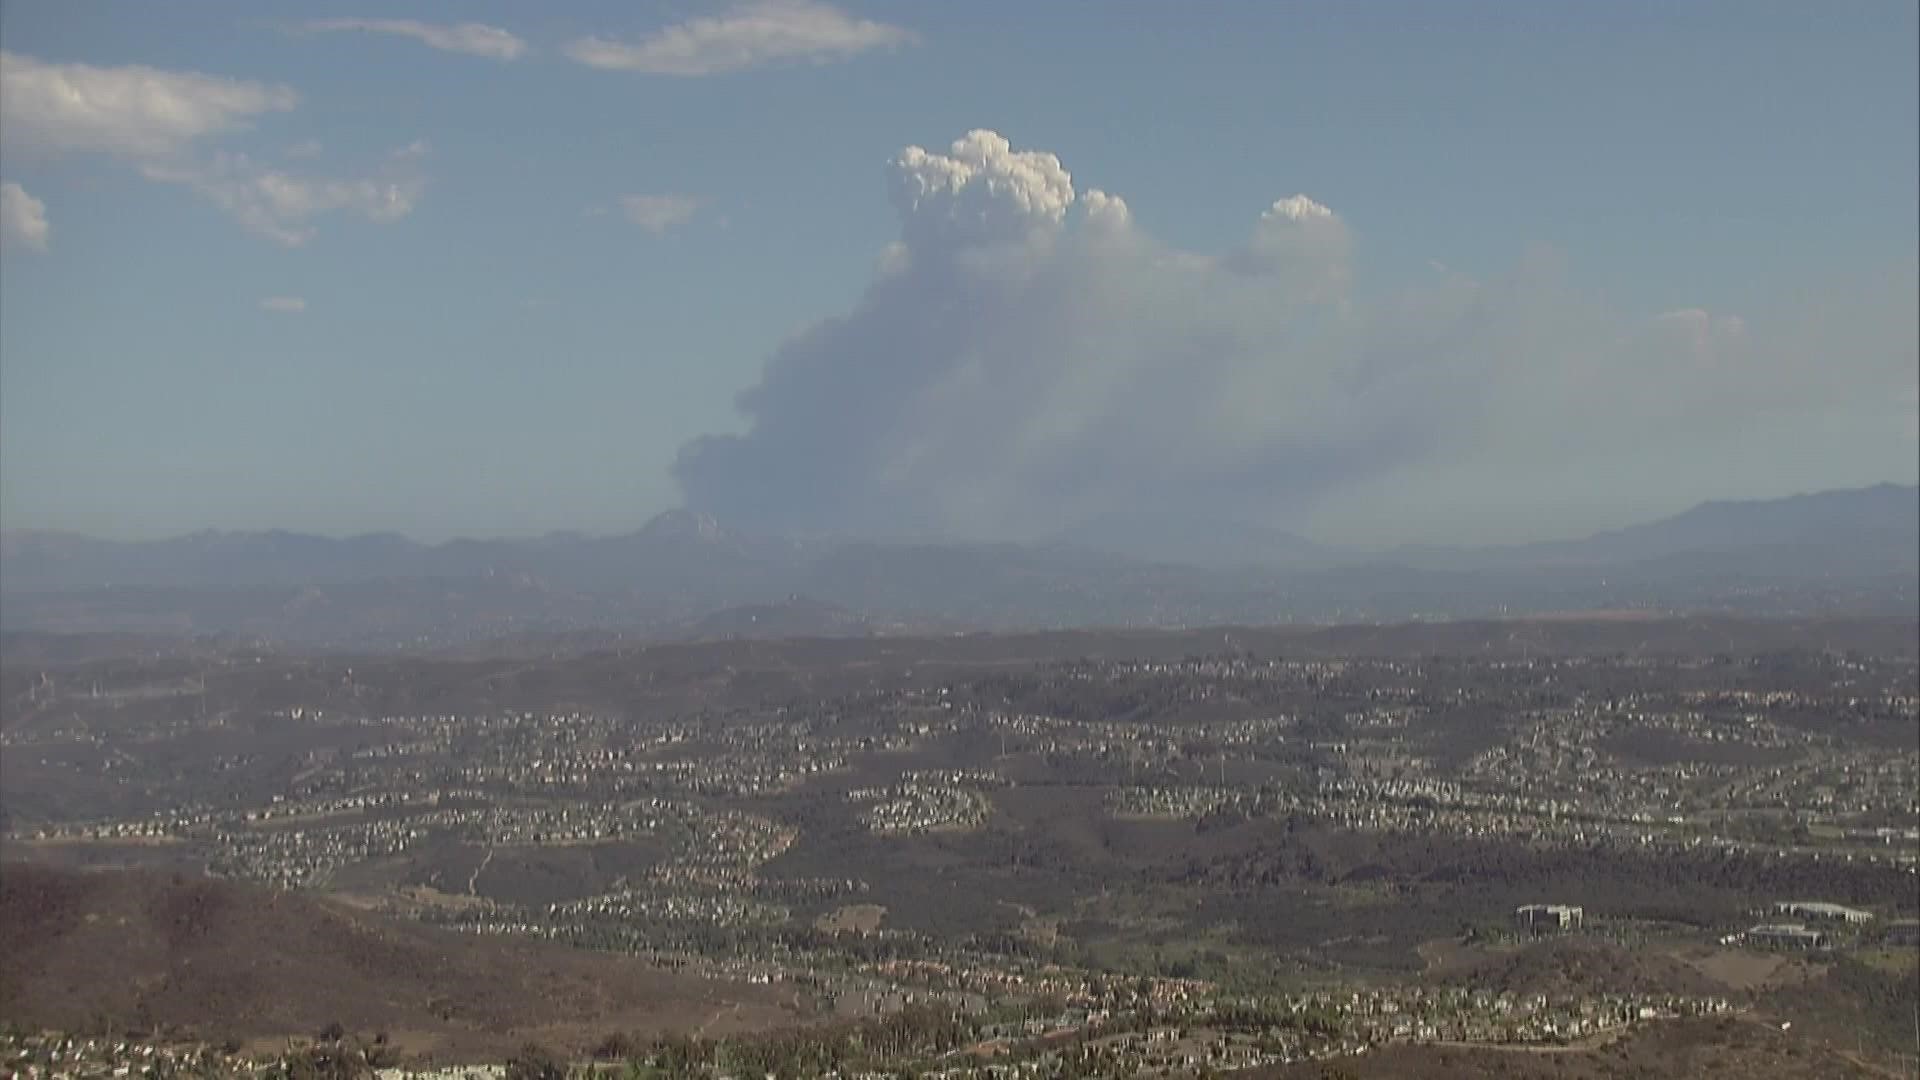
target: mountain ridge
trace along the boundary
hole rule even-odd
[[[1572,540],[1483,548],[1415,548],[1316,555],[1273,532],[1253,531],[1234,539],[1289,548],[1271,562],[1236,558],[1183,563],[1116,553],[1086,539],[1032,544],[798,540],[738,533],[708,515],[672,510],[633,532],[599,537],[564,533],[510,540],[456,539],[428,546],[388,532],[337,539],[281,531],[197,534],[154,541],[118,542],[56,532],[8,533],[0,545],[0,629],[57,632],[236,634],[291,641],[408,646],[609,628],[667,637],[863,635],[902,625],[992,630],[1081,626],[1173,626],[1440,619],[1583,610],[1773,613],[1911,614],[1920,588],[1920,488],[1881,485],[1772,500],[1706,502],[1678,515]]]
[[[1707,500],[1673,515],[1575,538],[1479,547],[1400,547],[1387,554],[1413,565],[1462,565],[1491,559],[1520,560],[1542,565],[1578,564],[1660,557],[1687,551],[1733,548],[1781,547],[1799,544],[1887,540],[1911,550],[1910,537],[1920,536],[1920,487],[1884,483],[1865,487],[1800,493],[1771,499]],[[1836,537],[1829,521],[1814,516],[1835,512],[1845,518],[1846,528]]]
[[[810,542],[736,532],[709,515],[680,507],[664,511],[631,532],[599,535],[562,530],[525,538],[459,537],[429,544],[389,530],[335,537],[287,530],[205,530],[153,540],[109,540],[70,530],[0,529],[0,587],[23,588],[134,585],[330,583],[323,572],[258,577],[261,555],[283,558],[305,552],[331,556],[336,564],[358,560],[359,571],[338,581],[407,577],[444,577],[529,570],[545,554],[651,555],[670,547],[736,558],[784,562],[841,550],[1078,553],[1139,563],[1214,569],[1282,569],[1297,566],[1392,566],[1458,569],[1497,562],[1546,565],[1655,557],[1680,551],[1728,547],[1750,548],[1835,539],[1814,529],[1827,525],[1790,516],[1839,508],[1848,515],[1848,534],[1871,524],[1870,535],[1896,543],[1920,531],[1920,487],[1886,483],[1859,488],[1824,490],[1769,499],[1707,500],[1677,514],[1574,538],[1499,545],[1403,545],[1373,552],[1326,546],[1285,531],[1225,521],[1237,548],[1270,543],[1286,557],[1275,562],[1213,555],[1191,558],[1151,550],[1163,544],[1100,543],[1095,526],[1083,526],[1038,544],[848,539]],[[68,564],[87,553],[222,558],[201,581],[143,577],[137,559],[123,575],[87,580],[32,581],[30,576],[45,565],[22,565],[22,560]],[[1106,523],[1113,528],[1155,520],[1149,514]],[[6,569],[26,570],[29,580],[8,582]],[[1185,522],[1179,532],[1202,532],[1209,523]],[[230,562],[235,554],[253,556],[254,564]]]

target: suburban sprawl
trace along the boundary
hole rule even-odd
[[[1656,1025],[1771,1016],[1780,996],[1838,970],[1911,960],[1920,869],[1920,710],[1912,655],[1825,651],[1304,657],[1256,653],[1227,637],[1212,654],[1115,659],[1070,655],[1015,664],[918,663],[909,647],[793,673],[724,645],[653,664],[616,654],[519,666],[221,656],[9,672],[7,843],[10,856],[79,864],[119,861],[316,897],[410,924],[617,955],[648,968],[776,992],[812,1035],[636,1038],[619,1056],[663,1076],[752,1076],[791,1052],[822,1073],[1016,1077],[1210,1074],[1345,1059],[1398,1045],[1583,1047]],[[16,1028],[3,1047],[10,1075],[175,1076],[283,1070],[296,1050],[221,1052],[206,1029],[201,1043]],[[68,790],[119,810],[77,815]],[[337,1045],[303,1038],[299,1055]]]

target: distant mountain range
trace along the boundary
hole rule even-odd
[[[245,634],[326,643],[415,644],[581,629],[624,629],[675,637],[847,635],[930,629],[1378,620],[1620,608],[1794,614],[1818,612],[1913,614],[1920,571],[1920,488],[1882,485],[1763,501],[1706,503],[1673,517],[1569,541],[1477,548],[1406,547],[1383,553],[1347,553],[1279,532],[1228,523],[1120,519],[1039,545],[888,544],[853,541],[802,541],[740,533],[705,515],[674,509],[630,534],[599,538],[561,532],[534,539],[454,541],[428,546],[391,533],[336,539],[287,532],[203,533],[157,541],[115,542],[65,532],[0,532],[0,622],[6,629]]]
[[[802,556],[803,547],[780,540],[743,537],[727,531],[707,516],[676,509],[658,516],[635,533],[601,538],[561,532],[527,540],[456,540],[429,546],[389,532],[338,539],[276,530],[263,532],[203,532],[157,541],[119,542],[60,532],[0,532],[0,588],[10,591],[127,586],[172,588],[327,584],[413,578],[534,578],[554,586],[651,588],[700,587],[719,577],[732,578],[754,567],[790,564]]]

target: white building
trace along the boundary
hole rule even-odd
[[[1767,924],[1753,926],[1745,935],[1748,942],[1757,946],[1784,949],[1813,950],[1827,948],[1831,941],[1825,932],[1811,929],[1799,924]]]
[[[1581,928],[1584,920],[1584,909],[1579,906],[1548,904],[1531,904],[1516,908],[1514,912],[1515,921],[1521,928],[1529,930],[1567,930]]]

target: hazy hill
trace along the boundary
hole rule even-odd
[[[843,607],[796,594],[781,603],[745,605],[721,610],[675,626],[670,629],[672,636],[689,640],[813,638],[820,637],[865,636],[874,632],[870,620]]]
[[[901,582],[918,589],[927,576],[952,589],[984,583],[992,588],[1113,580],[1115,575],[1177,580],[1176,567],[1307,569],[1346,564],[1431,570],[1600,567],[1681,559],[1706,553],[1744,553],[1755,572],[1911,571],[1920,560],[1920,488],[1886,485],[1757,501],[1704,503],[1677,516],[1572,540],[1480,548],[1401,547],[1380,555],[1358,555],[1325,548],[1288,533],[1239,524],[1143,514],[1091,524],[1056,543],[1041,546],[801,542],[734,532],[708,516],[677,509],[663,513],[635,532],[603,538],[560,532],[533,539],[457,540],[426,546],[389,532],[338,539],[287,532],[204,532],[162,540],[122,543],[62,532],[0,532],[0,585],[11,592],[115,586],[168,587],[311,585],[410,578],[517,577],[557,587],[696,593],[732,591],[752,600],[769,599],[756,591],[815,578],[857,594]]]
[[[1290,532],[1232,519],[1204,518],[1188,514],[1140,513],[1106,515],[1081,524],[1055,537],[1059,543],[1136,559],[1223,569],[1252,568],[1304,568],[1328,565],[1341,560],[1341,553]]]
[[[735,536],[706,516],[675,509],[660,515],[633,533],[600,538],[562,532],[532,539],[459,539],[428,546],[394,534],[373,534],[339,539],[286,532],[204,532],[156,541],[108,541],[72,533],[29,531],[0,534],[0,585],[11,592],[106,587],[182,588],[321,585],[418,578],[508,578],[560,586],[685,591],[734,583],[748,589],[756,572],[794,563],[803,549],[786,541]]]
[[[1914,573],[1920,565],[1920,487],[1884,484],[1868,488],[1822,492],[1769,500],[1705,502],[1672,517],[1572,540],[1480,548],[1401,548],[1384,559],[1425,568],[1474,569],[1507,567],[1586,568],[1639,564],[1806,577],[1837,572]]]
[[[1569,541],[1474,549],[1408,548],[1367,556],[1326,551],[1284,533],[1153,518],[1114,522],[1078,544],[1023,545],[801,541],[739,533],[705,515],[673,510],[631,533],[606,538],[560,533],[531,539],[461,540],[426,546],[389,533],[338,539],[281,532],[204,534],[128,544],[63,533],[0,534],[0,620],[8,630],[159,633],[237,633],[281,640],[352,645],[437,645],[518,635],[617,630],[660,637],[856,633],[897,627],[1005,628],[1393,621],[1599,610],[1726,611],[1775,615],[1911,613],[1920,596],[1920,489],[1883,485],[1769,501],[1707,503],[1674,517]],[[1207,565],[1182,564],[1140,554],[1173,549],[1199,551]],[[782,599],[798,594],[844,612],[798,610]],[[1189,542],[1212,532],[1215,541],[1202,551]]]
[[[1543,556],[1593,562],[1618,562],[1657,558],[1690,551],[1768,548],[1838,548],[1849,551],[1880,550],[1903,553],[1909,562],[1917,558],[1916,539],[1920,539],[1920,488],[1884,484],[1867,488],[1816,493],[1769,500],[1707,502],[1669,518],[1561,544],[1532,545],[1532,550]]]

